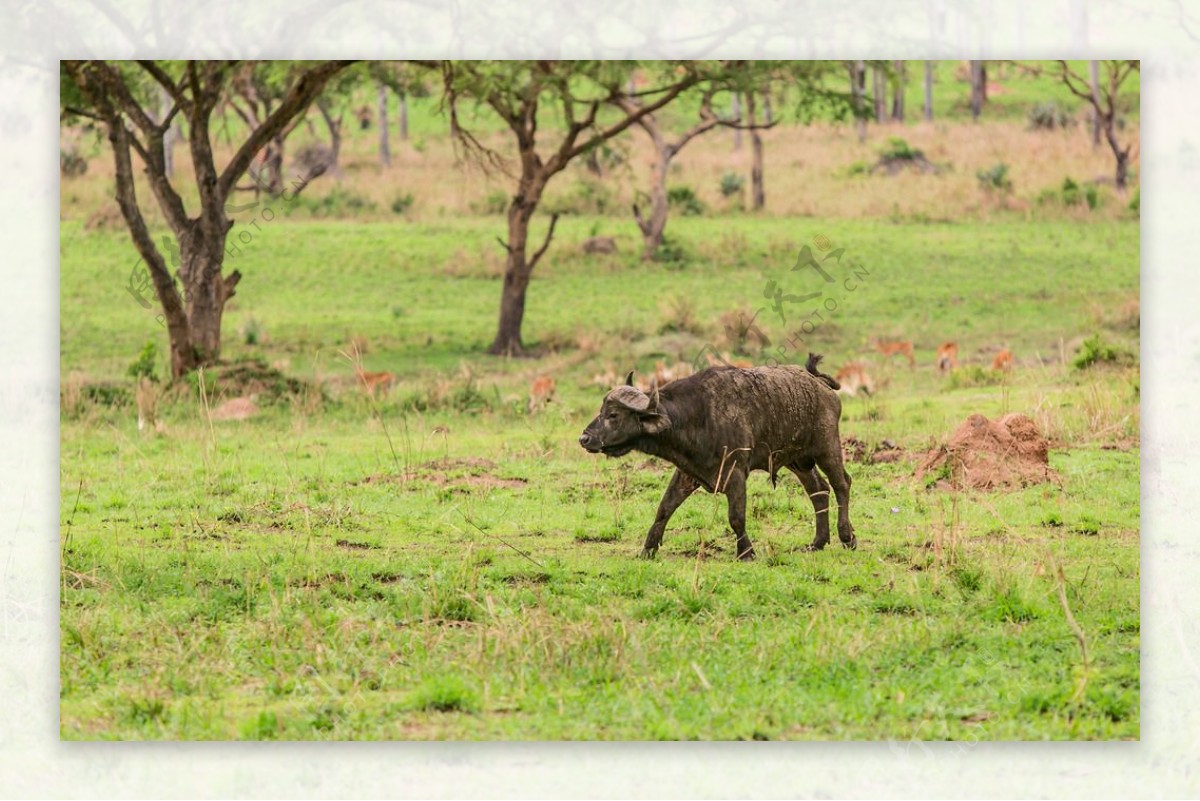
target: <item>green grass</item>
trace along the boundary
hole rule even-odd
[[[351,373],[337,353],[352,335],[367,341],[366,369],[395,371],[400,385],[376,408],[349,393],[315,409],[275,404],[245,423],[208,423],[199,402],[182,398],[159,409],[166,433],[139,435],[131,407],[87,405],[62,417],[61,735],[68,739],[1099,739],[1139,737],[1139,471],[1136,367],[1071,368],[1069,342],[1096,334],[1136,354],[1137,336],[1106,313],[1138,293],[1137,222],[899,225],[876,222],[679,217],[670,224],[693,258],[684,264],[643,266],[632,258],[578,256],[575,245],[602,225],[635,254],[631,232],[601,218],[566,218],[529,291],[526,340],[562,348],[533,361],[497,361],[479,354],[492,335],[499,293],[494,217],[416,225],[276,221],[230,263],[245,275],[225,325],[228,358],[282,359],[298,378]],[[841,433],[871,442],[892,438],[912,459],[894,464],[850,464],[860,549],[802,553],[812,534],[813,510],[795,480],[752,477],[747,522],[760,559],[738,564],[721,499],[698,494],[677,512],[656,562],[634,559],[670,472],[645,456],[611,461],[585,454],[574,441],[604,392],[589,381],[608,362],[646,372],[680,346],[662,328],[668,296],[687,295],[706,337],[717,336],[721,312],[762,305],[768,277],[799,293],[820,282],[812,271],[790,273],[797,248],[823,233],[870,271],[803,346],[826,352],[832,365],[869,355],[874,335],[914,339],[919,367],[871,366],[890,382],[873,400],[846,399]],[[88,233],[69,221],[62,231],[62,372],[133,387],[125,372],[151,338],[165,351],[163,331],[124,289],[132,252],[125,235]],[[911,461],[974,412],[1031,414],[1057,441],[1050,460],[1061,481],[1002,494],[929,491]],[[956,387],[933,371],[933,352],[942,340],[957,338],[963,363],[988,366],[987,346],[1010,346],[1019,364],[999,382]],[[556,376],[559,396],[539,415],[525,413],[529,380],[540,371]],[[1066,573],[1066,600],[1088,643],[1086,666],[1057,594],[1056,566]],[[791,307],[786,327],[769,307],[760,320],[775,342],[801,321]],[[428,402],[416,412],[413,399],[471,397],[472,403]],[[238,334],[249,319],[257,322],[255,345]],[[593,357],[576,350],[580,337],[597,341]]]

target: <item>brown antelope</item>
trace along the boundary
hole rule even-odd
[[[866,371],[864,362],[855,361],[847,363],[837,373],[835,378],[841,385],[841,390],[853,398],[860,390],[867,396],[874,394],[874,381]]]
[[[938,371],[943,374],[952,371],[957,365],[957,357],[958,347],[956,342],[945,342],[937,349],[937,358],[936,363]]]
[[[898,354],[903,356],[907,359],[910,369],[915,367],[915,361],[913,353],[913,345],[911,341],[887,340],[876,340],[875,346],[876,350],[882,354],[886,359]]]
[[[368,396],[375,398],[378,390],[385,396],[395,384],[395,375],[389,372],[367,372],[359,368],[357,372],[360,384]]]
[[[531,414],[543,409],[553,398],[556,390],[556,382],[552,377],[543,375],[536,378],[531,385],[528,409]]]
[[[999,371],[1007,371],[1011,370],[1013,363],[1013,355],[1009,349],[1004,348],[997,354],[992,363],[992,370]]]

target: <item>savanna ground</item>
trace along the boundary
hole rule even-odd
[[[768,210],[753,216],[717,191],[721,174],[746,167],[748,145],[733,153],[726,131],[696,143],[680,157],[677,178],[707,207],[704,215],[672,215],[672,259],[643,265],[626,207],[645,164],[636,131],[628,143],[629,174],[596,182],[580,168],[562,176],[555,200],[568,212],[530,290],[525,336],[541,355],[524,361],[486,357],[498,307],[502,220],[487,207],[505,181],[455,168],[449,142],[420,128],[414,107],[414,137],[382,172],[373,162],[374,131],[350,139],[340,181],[323,179],[256,233],[231,263],[245,274],[225,321],[227,360],[272,363],[301,385],[258,387],[259,414],[242,422],[212,420],[211,410],[238,390],[209,375],[171,391],[158,407],[162,432],[138,432],[128,368],[148,340],[166,351],[163,330],[126,290],[134,259],[127,233],[106,223],[107,161],[96,157],[85,177],[63,181],[61,297],[62,411],[61,736],[70,739],[927,739],[1135,739],[1139,736],[1138,221],[1125,200],[1101,185],[1096,206],[1061,202],[1061,182],[1107,175],[1110,161],[1081,130],[1030,132],[1022,119],[872,127],[861,145],[850,127],[780,127],[766,134]],[[802,553],[812,534],[812,507],[794,479],[751,478],[747,525],[760,559],[737,563],[721,497],[696,495],[677,512],[656,561],[635,560],[670,471],[638,454],[614,461],[586,454],[575,441],[606,390],[596,375],[692,359],[707,342],[725,350],[721,315],[767,307],[756,320],[777,347],[810,316],[807,308],[785,305],[783,322],[763,294],[769,279],[800,295],[821,288],[811,272],[790,272],[799,248],[822,234],[863,266],[864,276],[826,291],[837,305],[786,357],[821,351],[832,367],[862,359],[882,386],[873,398],[844,398],[842,437],[897,444],[905,458],[893,463],[850,463],[859,549]],[[1029,414],[1051,440],[1056,482],[1005,492],[935,489],[939,476],[915,477],[914,465],[973,411],[993,418],[1011,410]],[[938,175],[858,175],[891,135],[954,167]],[[375,401],[353,389],[353,349],[367,370],[394,372],[398,385]],[[876,336],[912,339],[918,367],[884,361],[870,346]],[[1005,162],[1016,186],[1008,195],[982,190],[975,172]],[[556,378],[557,396],[543,411],[527,412],[529,383],[540,374]],[[959,341],[961,367],[949,378],[933,369],[934,348],[947,338]],[[617,237],[617,255],[582,255],[579,244],[596,233]],[[1016,354],[1011,374],[987,369],[1001,346]],[[1077,368],[1078,354],[1089,350],[1099,361]]]

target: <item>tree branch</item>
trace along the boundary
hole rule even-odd
[[[542,246],[534,253],[529,263],[528,270],[531,272],[548,248],[552,238],[559,215],[558,213],[553,213],[551,217],[549,228]]]
[[[306,71],[288,91],[277,108],[253,131],[234,156],[221,174],[217,182],[216,193],[222,203],[236,182],[244,173],[262,147],[291,121],[302,112],[336,73],[355,62],[349,61],[330,61]]]

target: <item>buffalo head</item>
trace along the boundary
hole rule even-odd
[[[604,399],[599,414],[584,430],[579,439],[581,446],[591,453],[603,453],[611,457],[623,456],[633,450],[641,437],[655,435],[670,427],[669,419],[661,408],[657,382],[653,383],[649,394],[643,392],[634,385],[632,370],[628,375],[625,384],[610,391]]]

